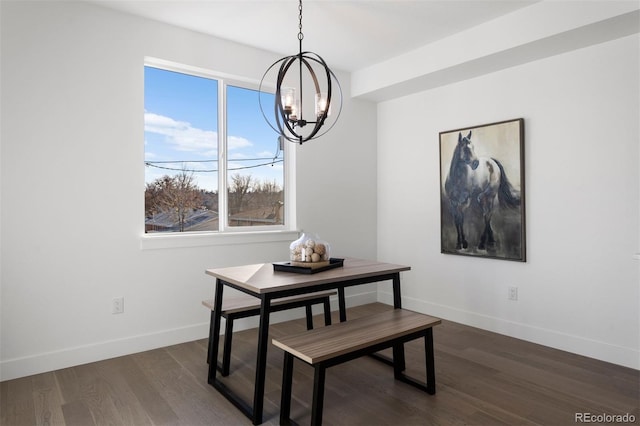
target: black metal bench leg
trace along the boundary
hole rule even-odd
[[[403,373],[403,369],[397,353],[397,347],[393,346],[392,355],[393,359],[392,360],[393,362],[391,363],[393,367],[394,371],[394,379],[404,381],[405,377]]]
[[[213,340],[214,319],[214,312],[215,311],[211,310],[210,319],[209,341],[210,342],[214,341]],[[211,362],[211,349],[210,345],[208,345],[207,356],[207,363],[210,364]]]
[[[393,346],[393,364],[398,367],[401,371],[405,371],[406,367],[404,347],[404,343],[398,343]]]
[[[222,376],[228,376],[230,371],[230,366],[231,352],[233,332],[233,325],[234,319],[228,315],[225,319],[226,322],[225,327],[225,331],[223,351],[223,357],[222,364],[220,370]]]
[[[290,425],[290,412],[291,402],[292,384],[293,366],[294,358],[292,354],[286,352],[284,354],[283,375],[280,410],[280,425]]]
[[[430,327],[426,332],[424,339],[425,341],[426,375],[427,373],[427,393],[432,395],[436,393],[435,376],[434,344],[433,343],[433,331]]]
[[[331,316],[331,310],[330,301],[328,297],[324,300],[323,304],[324,308],[324,314],[325,326],[331,325],[332,321]]]
[[[230,369],[230,359],[233,330],[233,318],[225,318],[226,325],[225,326],[225,334],[223,352],[223,359],[222,363],[217,363],[217,368],[221,373],[222,376],[228,376]],[[211,310],[211,315],[209,335],[209,342],[213,342],[214,318],[214,310]],[[207,352],[207,362],[209,365],[212,361],[212,352],[209,344]]]
[[[321,363],[315,366],[313,395],[311,419],[311,426],[318,426],[322,424],[323,406],[325,382],[326,369]]]
[[[313,317],[312,308],[311,304],[307,304],[306,306],[305,304],[306,320],[306,324],[307,330],[312,330],[313,328]]]

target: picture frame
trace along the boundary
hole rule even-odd
[[[441,253],[526,262],[524,144],[524,118],[509,120],[439,132],[441,224]]]

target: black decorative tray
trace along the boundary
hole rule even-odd
[[[344,266],[344,259],[338,258],[329,258],[329,265],[314,268],[308,267],[298,266],[292,265],[290,261],[284,262],[277,262],[273,263],[274,271],[290,272],[294,273],[307,274],[312,274]]]

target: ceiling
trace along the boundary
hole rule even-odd
[[[345,71],[355,71],[385,60],[530,5],[539,0],[304,0],[303,5],[303,50],[317,52],[333,68]],[[109,8],[245,44],[277,53],[284,57],[298,52],[298,2],[294,0],[84,0]]]

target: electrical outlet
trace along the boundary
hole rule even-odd
[[[518,299],[518,288],[514,286],[512,286],[508,288],[508,299],[513,301],[517,301]]]
[[[124,312],[124,297],[117,297],[112,300],[112,314],[120,314]]]

